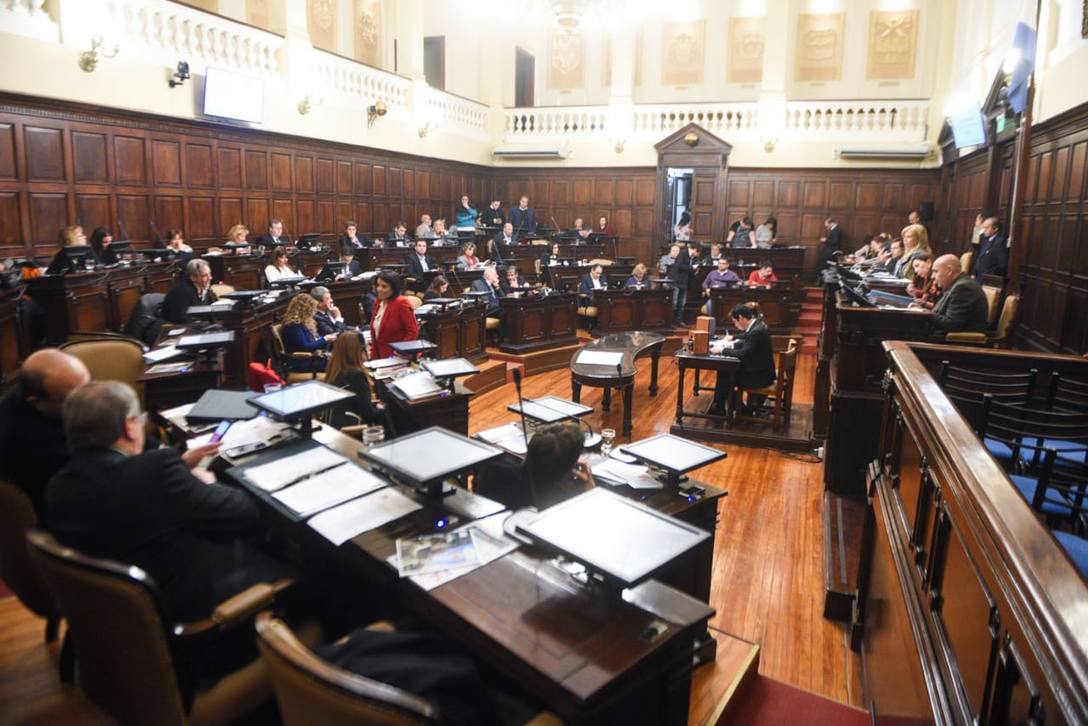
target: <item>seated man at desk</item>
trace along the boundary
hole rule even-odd
[[[487,304],[486,316],[496,318],[503,318],[502,311],[498,299],[504,295],[499,282],[498,273],[494,266],[489,265],[484,268],[482,278],[474,281],[471,287],[472,291],[488,293],[484,299]]]
[[[416,238],[429,239],[433,238],[436,236],[433,228],[431,215],[425,213],[420,216],[420,224],[416,227],[415,234]]]
[[[328,288],[319,285],[312,288],[310,294],[318,304],[314,317],[317,327],[317,334],[323,336],[340,333],[345,330],[346,325],[340,310],[335,304],[331,293]]]
[[[426,274],[437,269],[435,261],[427,253],[427,244],[425,240],[417,240],[412,251],[406,255],[405,260],[407,267],[406,276],[413,279],[411,289],[417,292],[421,292],[426,289],[428,282],[426,278]]]
[[[61,408],[68,395],[92,379],[87,367],[77,358],[54,348],[45,348],[30,355],[19,369],[17,381],[0,399],[0,477],[27,493],[40,519],[43,514],[43,495],[46,484],[55,472],[68,461],[69,451],[61,417]]]
[[[607,289],[607,279],[603,274],[603,265],[599,264],[592,265],[589,273],[583,276],[579,288],[579,293],[588,297],[590,302],[592,303],[595,291]]]
[[[353,255],[359,250],[363,249],[366,245],[365,240],[357,235],[357,223],[353,220],[348,220],[345,224],[344,232],[339,241],[339,247],[341,255],[349,253]]]
[[[359,262],[355,257],[354,252],[349,253],[341,250],[340,261],[345,264],[343,271],[340,275],[341,278],[346,278],[355,277],[363,273],[362,267]]]
[[[398,221],[391,232],[387,235],[386,242],[386,246],[404,247],[409,244],[410,240],[407,235],[407,225],[402,221]]]
[[[502,292],[507,295],[528,289],[532,287],[524,278],[519,275],[517,267],[512,264],[506,268],[504,278],[501,284]]]
[[[642,263],[637,263],[633,269],[631,275],[625,283],[625,288],[642,289],[648,289],[650,286],[650,281],[645,277],[648,271],[646,265]]]
[[[62,247],[55,255],[46,270],[46,274],[53,275],[67,272],[75,266],[79,269],[84,269],[85,260],[90,260],[92,267],[96,261],[93,250],[88,244],[87,238],[80,225],[62,227],[58,235]],[[82,259],[75,259],[77,255],[82,255]]]
[[[169,323],[184,324],[188,321],[187,311],[189,307],[209,305],[216,301],[217,297],[211,286],[212,275],[208,263],[201,259],[193,259],[186,263],[184,277],[167,294],[163,302],[162,311],[163,318]]]
[[[731,261],[725,257],[719,257],[717,261],[717,265],[716,269],[710,271],[704,278],[702,286],[702,292],[703,296],[709,298],[711,289],[718,288],[733,287],[741,282],[740,277],[730,269]],[[706,308],[707,314],[713,314],[712,305],[712,301],[707,301]]]
[[[493,239],[494,243],[499,245],[506,246],[517,244],[517,238],[514,236],[513,225],[508,222],[502,226],[502,230]]]
[[[476,493],[503,504],[512,511],[532,506],[542,510],[592,488],[592,477],[585,465],[578,462],[584,443],[584,437],[580,427],[572,423],[555,423],[538,428],[529,440],[527,454],[523,461],[517,461],[509,456],[481,467],[474,485]]]
[[[902,260],[904,253],[904,245],[901,238],[894,238],[888,244],[887,249],[881,252],[876,258],[870,269],[874,273],[884,273],[892,275],[899,266]]]
[[[774,272],[772,263],[768,260],[761,260],[758,269],[752,271],[748,279],[747,283],[749,287],[770,287],[779,281]]]
[[[257,243],[262,246],[268,248],[291,245],[293,242],[289,237],[284,234],[282,220],[274,218],[270,220],[267,233],[258,238]]]
[[[934,262],[932,276],[944,292],[942,297],[933,309],[931,325],[934,330],[934,339],[942,341],[947,332],[985,332],[988,325],[988,306],[985,295],[980,285],[963,271],[957,255],[947,254],[940,257]]]
[[[719,259],[723,256],[721,243],[715,242],[710,245],[709,253],[703,263],[712,266],[716,266]]]
[[[529,198],[524,195],[520,197],[519,206],[510,211],[509,221],[513,226],[514,230],[520,235],[532,235],[536,233],[537,222],[536,222],[534,210],[528,206]]]
[[[253,499],[240,489],[216,484],[211,473],[194,468],[203,458],[217,453],[218,444],[195,447],[182,455],[170,447],[145,451],[144,417],[135,393],[128,385],[114,381],[93,381],[74,391],[63,404],[63,420],[73,458],[51,480],[45,491],[46,525],[60,542],[90,556],[108,558],[143,568],[154,580],[172,617],[183,623],[210,617],[214,607],[253,585],[294,576],[291,568],[257,549],[248,540],[260,536],[262,529],[259,511]],[[218,641],[196,667],[206,677],[229,672],[254,656],[252,630],[244,636]]]
[[[766,325],[759,317],[757,310],[748,305],[738,304],[730,311],[731,322],[740,332],[734,337],[727,336],[721,343],[711,344],[712,353],[727,355],[739,359],[740,365],[734,376],[718,374],[713,402],[709,412],[714,415],[726,415],[725,402],[730,393],[728,386],[729,382],[738,389],[756,389],[768,386],[775,382],[776,374],[772,340]],[[750,399],[749,404],[759,403]]]
[[[458,238],[456,234],[447,229],[446,220],[440,217],[434,221],[432,233],[435,239],[435,245],[456,244]]]

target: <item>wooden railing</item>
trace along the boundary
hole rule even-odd
[[[866,691],[877,720],[949,723],[1088,723],[1088,587],[1047,530],[941,389],[932,372],[943,359],[958,365],[1019,370],[1029,365],[1045,375],[1057,369],[1088,379],[1088,362],[1065,356],[1045,356],[890,341],[884,345],[889,361],[879,456],[869,468],[869,503],[854,619],[854,645],[862,650]]]

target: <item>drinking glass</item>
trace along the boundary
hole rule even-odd
[[[90,271],[94,270],[95,262],[93,258],[88,255],[84,260],[84,264],[85,270]]]
[[[612,445],[616,435],[615,429],[609,428],[603,428],[601,432],[602,441],[600,451],[603,456],[608,456],[612,449]]]
[[[282,384],[276,383],[269,383],[264,385],[263,389],[266,394],[280,391],[283,387]]]
[[[366,426],[363,430],[362,435],[363,445],[368,448],[383,442],[385,433],[383,425]]]

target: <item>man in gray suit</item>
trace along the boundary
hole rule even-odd
[[[945,292],[933,311],[931,322],[935,339],[942,340],[947,332],[985,332],[988,325],[988,303],[980,285],[963,272],[959,258],[951,253],[938,257],[933,266],[933,274],[936,281]]]

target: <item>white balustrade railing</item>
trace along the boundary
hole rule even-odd
[[[175,60],[179,55],[189,60],[263,74],[281,73],[281,59],[284,43],[283,37],[186,6],[160,0],[106,0],[105,7],[110,36],[126,45],[134,41],[171,55]]]
[[[58,25],[55,19],[45,7],[45,0],[0,0],[0,32],[33,37],[52,42],[56,42],[58,38]]]
[[[645,134],[660,135],[671,133],[691,123],[696,123],[708,131],[717,134],[746,131],[756,128],[758,124],[758,111],[756,103],[722,103],[720,104],[694,104],[690,105],[662,104],[655,105],[641,104],[634,107],[633,130],[635,134]]]
[[[605,106],[583,106],[564,108],[528,108],[506,109],[505,114],[505,134],[507,139],[512,141],[551,137],[561,137],[573,139],[583,139],[606,138],[609,130],[609,108]]]
[[[403,110],[407,104],[407,98],[411,83],[409,79],[390,73],[323,51],[314,49],[312,70],[328,90],[334,90],[349,96],[358,97],[368,104],[381,100],[391,109]]]
[[[427,89],[426,100],[428,108],[428,117],[438,123],[442,128],[468,132],[475,135],[486,136],[488,132],[488,125],[489,109],[485,105],[434,89]]]
[[[888,101],[791,101],[786,103],[786,131],[799,136],[832,134],[837,137],[868,138],[904,141],[925,141],[928,128],[929,103],[925,101],[888,100]]]

